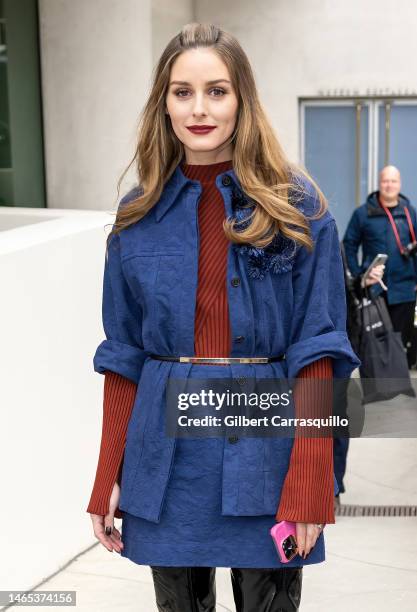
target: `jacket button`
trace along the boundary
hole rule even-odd
[[[244,341],[245,337],[243,336],[238,336],[235,338],[235,342],[238,343],[240,343]]]
[[[225,175],[222,179],[222,184],[225,186],[229,186],[231,183],[231,179],[229,175]]]
[[[228,436],[228,441],[231,443],[236,443],[238,440],[239,439],[238,436],[234,435],[229,437]]]
[[[240,278],[236,277],[235,277],[231,279],[231,283],[233,287],[236,287],[240,285]]]
[[[236,380],[239,385],[244,385],[246,382],[246,378],[242,376],[240,378],[239,376]]]

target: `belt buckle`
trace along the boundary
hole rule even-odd
[[[227,364],[234,363],[268,363],[269,359],[268,357],[206,357],[192,357],[180,356],[178,360],[182,363],[217,363]]]
[[[179,356],[179,361],[183,363],[214,363],[218,362],[219,363],[229,363],[229,358],[213,357],[200,357],[190,356],[192,357]]]

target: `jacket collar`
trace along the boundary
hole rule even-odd
[[[386,213],[379,203],[379,191],[373,191],[367,198],[367,212],[369,217],[378,216],[385,216]],[[405,206],[409,206],[410,203],[407,197],[400,193],[398,197],[398,204],[392,211],[394,215],[405,215],[404,210],[403,210]]]
[[[184,174],[181,169],[181,163],[179,163],[175,169],[172,175],[168,180],[165,185],[160,198],[155,208],[155,221],[159,222],[165,214],[177,200],[185,187],[189,184],[201,189],[201,184],[199,181],[190,179],[186,176]],[[217,175],[216,182],[221,182],[224,176],[227,175],[232,179],[230,186],[234,185],[241,189],[240,183],[233,169],[231,169]]]

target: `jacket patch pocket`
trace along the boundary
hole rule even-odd
[[[264,505],[267,513],[274,514],[277,510],[279,500],[281,496],[282,489],[288,470],[294,438],[275,438],[264,438]]]
[[[284,461],[290,456],[292,448],[294,442],[294,438],[288,437],[270,436],[263,438],[264,446],[264,470],[272,470],[276,468],[278,464],[282,463]]]
[[[276,470],[264,472],[264,504],[265,514],[274,514],[277,512],[286,475],[286,471],[277,468]]]
[[[177,345],[177,336],[179,332],[179,327],[181,300],[182,275],[184,255],[163,254],[160,258],[156,281],[155,294],[155,324],[162,335],[161,342],[168,354],[175,353]]]
[[[134,296],[141,306],[143,315],[142,322],[142,333],[144,344],[157,352],[162,351],[170,352],[175,350],[178,329],[180,298],[180,291],[182,280],[183,253],[159,253],[151,252],[147,254],[136,254],[125,259],[123,263],[126,276]]]
[[[136,255],[123,259],[123,268],[127,282],[134,297],[140,307],[142,315],[141,327],[143,344],[145,349],[149,350],[153,345],[154,310],[153,297],[154,294],[159,264],[159,255],[152,254],[148,255]]]

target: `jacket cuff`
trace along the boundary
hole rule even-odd
[[[346,332],[338,331],[334,331],[302,340],[293,344],[286,350],[287,374],[289,379],[295,378],[303,367],[323,357],[328,356],[333,358],[333,372],[335,378],[349,378],[353,370],[361,365],[361,361],[353,351]]]
[[[103,374],[108,370],[118,374],[138,384],[144,363],[149,354],[145,350],[114,340],[106,339],[98,346],[93,359],[94,369],[98,373]]]

